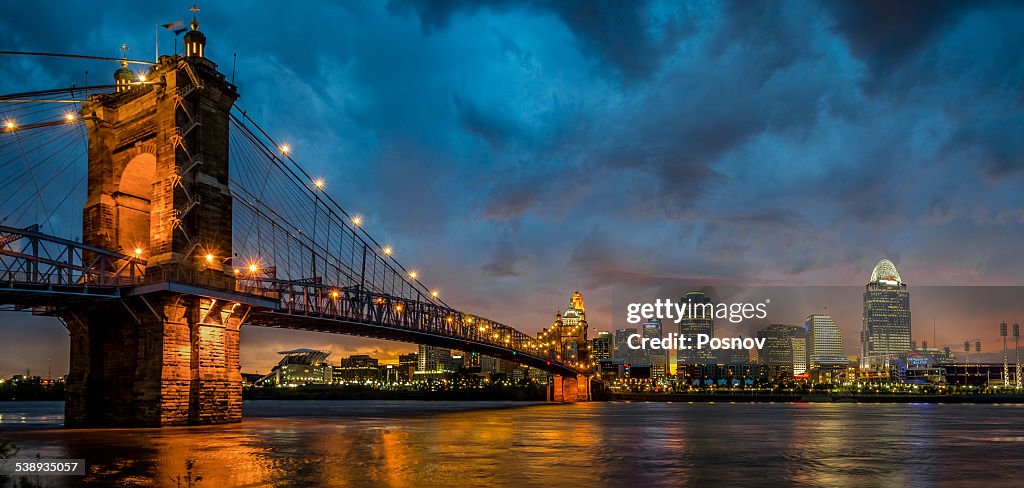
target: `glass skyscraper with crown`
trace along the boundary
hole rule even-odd
[[[864,294],[863,328],[861,334],[861,353],[860,366],[865,369],[888,369],[898,355],[911,350],[911,313],[907,286],[903,281],[894,264],[886,259],[882,259],[874,268]]]

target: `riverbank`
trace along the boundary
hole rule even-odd
[[[714,393],[675,394],[661,393],[611,393],[610,401],[676,402],[719,402],[742,403],[902,403],[1012,404],[1024,404],[1024,394],[957,394],[939,395],[907,394],[875,394],[867,395],[817,393],[809,394],[780,394],[733,392],[718,392]]]

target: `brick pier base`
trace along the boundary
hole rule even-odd
[[[62,316],[71,333],[70,370],[66,386],[65,425],[71,427],[100,426],[159,426],[227,423],[241,421],[241,376],[239,366],[239,305],[198,297],[165,295],[154,297],[135,297],[100,307],[67,310]]]
[[[547,401],[559,403],[566,402],[583,402],[590,401],[590,394],[589,379],[586,375],[568,376],[563,376],[553,375],[549,377],[547,393]]]

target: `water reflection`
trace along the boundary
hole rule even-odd
[[[598,403],[510,408],[498,403],[386,402],[247,402],[245,422],[236,425],[133,430],[119,429],[66,430],[59,427],[61,404],[0,404],[0,433],[22,447],[22,455],[87,459],[90,473],[86,479],[54,478],[57,487],[97,481],[142,486],[172,486],[189,472],[203,478],[196,486],[574,486],[658,486],[785,483],[814,486],[1012,483],[1019,472],[1016,462],[1024,452],[1024,437],[1019,429],[1024,416],[1021,406],[977,405],[739,404]]]

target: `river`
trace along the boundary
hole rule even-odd
[[[245,421],[235,425],[147,429],[63,429],[61,402],[0,402],[0,436],[14,442],[21,451],[18,457],[85,458],[89,473],[84,477],[47,477],[48,486],[94,485],[175,486],[188,475],[202,478],[192,486],[429,486],[433,487],[518,486],[749,486],[771,484],[815,486],[1020,486],[1024,477],[1024,405],[631,403],[531,404],[509,402],[325,401],[249,401],[244,404]]]

